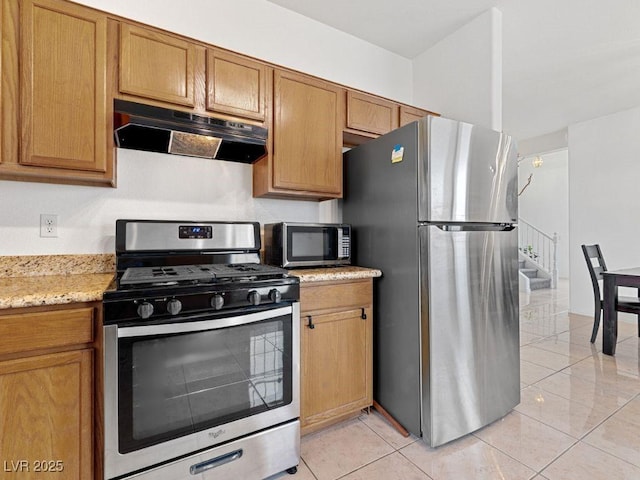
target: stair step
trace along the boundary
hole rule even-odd
[[[536,290],[540,289],[549,288],[551,287],[551,279],[547,278],[531,278],[530,281],[530,289],[532,290]]]
[[[538,270],[533,268],[521,268],[520,271],[521,272],[525,275],[531,279],[537,278]]]

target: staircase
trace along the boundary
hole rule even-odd
[[[518,243],[519,247],[520,275],[520,290],[524,292],[546,288],[557,289],[558,277],[557,246],[559,238],[557,233],[550,235],[535,227],[520,217],[518,221],[519,233]]]
[[[551,288],[551,278],[539,276],[539,272],[538,268],[532,267],[528,265],[526,260],[519,260],[519,272],[528,278],[529,286],[529,290],[535,290]]]

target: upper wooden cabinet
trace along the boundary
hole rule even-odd
[[[224,50],[207,44],[64,0],[0,0],[0,71],[1,75],[0,116],[0,179],[108,186],[115,186],[116,168],[113,135],[113,99],[117,98],[196,113],[262,125],[269,129],[268,154],[253,166],[253,196],[283,197],[322,200],[342,197],[342,146],[362,143],[426,113],[394,102]]]
[[[209,110],[261,121],[265,121],[266,117],[267,83],[268,69],[266,65],[241,56],[215,49],[208,49],[207,54],[207,71],[206,75],[207,89],[206,107]]]
[[[378,135],[384,134],[398,127],[398,114],[399,106],[398,104],[382,98],[349,90],[347,92],[346,124],[347,130],[351,129]]]
[[[400,107],[400,127],[424,117],[425,116],[430,114],[433,115],[437,115],[432,112],[414,107],[402,105]]]
[[[254,196],[295,196],[317,199],[339,198],[342,194],[342,135],[344,112],[344,90],[337,85],[294,72],[283,70],[274,70],[273,91],[273,116],[271,132],[273,145],[269,156],[254,164]]]
[[[111,134],[112,127],[111,110],[107,96],[107,19],[105,14],[61,0],[3,0],[2,93],[3,127],[3,157],[0,166],[0,178],[87,184],[114,184],[115,178]]]
[[[195,44],[177,37],[160,33],[154,30],[120,23],[119,87],[119,91],[123,93],[189,107],[194,107],[196,103],[195,91],[198,74],[197,70],[202,64],[197,55],[203,55],[203,49]]]

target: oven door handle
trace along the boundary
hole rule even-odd
[[[212,330],[257,322],[275,317],[290,315],[293,311],[292,306],[288,306],[254,313],[201,321],[184,321],[180,323],[163,324],[155,325],[144,325],[128,327],[119,327],[117,332],[118,338],[123,338],[184,333]]]

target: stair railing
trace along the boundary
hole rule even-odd
[[[519,229],[519,248],[522,253],[527,256],[529,261],[548,274],[551,279],[551,288],[557,288],[558,280],[557,246],[559,238],[556,232],[550,235],[542,231],[519,217],[518,223]]]

